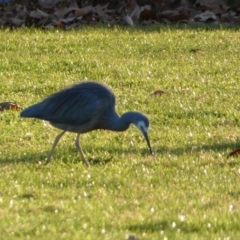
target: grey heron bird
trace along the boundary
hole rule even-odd
[[[92,81],[84,81],[71,86],[53,94],[48,97],[41,102],[28,107],[21,112],[20,117],[36,118],[49,121],[51,125],[62,130],[62,132],[56,137],[52,148],[48,156],[47,163],[51,162],[51,157],[56,146],[65,132],[70,132],[77,133],[75,144],[81,156],[84,163],[88,166],[90,165],[84,156],[80,146],[79,139],[80,135],[97,129],[102,129],[116,131],[124,131],[129,128],[130,124],[135,125],[143,135],[149,148],[151,155],[152,151],[148,135],[149,121],[147,116],[140,112],[130,111],[125,113],[121,116],[118,115],[115,110],[115,96],[111,89],[100,83]]]

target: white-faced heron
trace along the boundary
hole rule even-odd
[[[63,130],[56,138],[52,148],[48,156],[47,163],[49,163],[53,152],[58,142],[65,132],[72,132],[77,133],[75,144],[85,164],[89,166],[88,162],[84,156],[79,143],[79,138],[80,134],[92,131],[98,129],[103,129],[115,131],[123,131],[129,128],[129,124],[134,124],[140,131],[143,135],[148,145],[151,155],[152,151],[148,136],[149,120],[147,116],[142,113],[130,111],[125,113],[119,117],[115,110],[115,96],[111,89],[100,83],[92,81],[84,81],[57,92],[51,95],[41,102],[33,105],[23,110],[20,115],[22,117],[31,117],[49,121],[51,125],[62,130]]]

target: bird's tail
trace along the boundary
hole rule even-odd
[[[22,111],[20,114],[20,117],[24,117],[28,118],[27,117],[31,118],[32,117],[36,117],[38,116],[40,111],[41,111],[41,106],[39,104],[35,104],[35,105],[30,106]]]

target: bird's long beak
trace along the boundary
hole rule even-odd
[[[149,136],[148,138],[148,133],[144,131],[142,131],[143,134],[149,148],[150,152],[150,154],[153,154],[152,149],[150,143]]]

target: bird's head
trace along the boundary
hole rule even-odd
[[[150,154],[153,154],[148,135],[149,124],[149,120],[147,116],[141,113],[135,112],[134,114],[134,118],[133,123],[140,131],[143,135],[148,145],[150,152]]]

